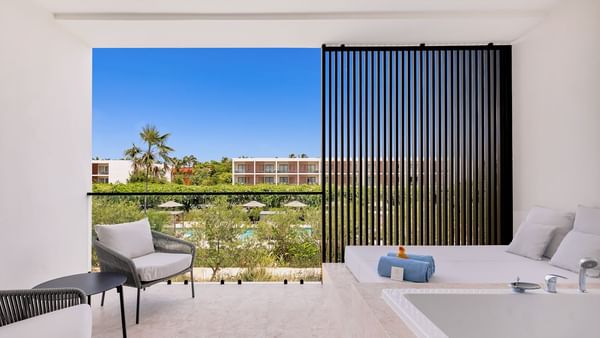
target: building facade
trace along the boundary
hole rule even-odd
[[[289,184],[293,185],[308,184],[320,184],[320,158],[236,158],[232,159],[232,184],[243,184],[247,185],[266,184]]]
[[[127,183],[132,171],[132,162],[128,160],[92,160],[92,183]]]
[[[92,183],[109,183],[113,184],[120,183],[127,183],[133,171],[133,162],[129,160],[92,160]],[[163,177],[167,182],[171,182],[172,176],[171,171]],[[155,164],[155,167],[162,168],[162,164]]]
[[[341,185],[360,184],[358,185],[396,184],[396,181],[401,181],[407,184],[416,184],[422,182],[433,182],[440,174],[444,179],[447,169],[445,161],[432,158],[422,161],[418,159],[398,161],[387,159],[374,160],[365,158],[366,159],[340,159],[336,161],[325,161],[325,171],[326,183],[331,174],[331,183]],[[248,185],[263,184],[321,184],[321,158],[272,158],[238,158],[232,159],[232,184],[244,184]],[[331,173],[329,169],[331,163]]]

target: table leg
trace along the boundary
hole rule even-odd
[[[123,338],[125,338],[127,337],[126,326],[125,314],[124,309],[123,292],[123,288],[122,286],[118,286],[117,288],[117,292],[119,293],[120,300],[121,320],[122,324],[122,328]]]

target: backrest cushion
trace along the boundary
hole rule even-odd
[[[588,234],[574,230],[567,235],[550,261],[550,264],[556,266],[575,272],[579,272],[579,260],[585,257],[590,257],[597,260],[600,259],[600,236],[592,234]],[[598,267],[593,274],[589,270],[588,275],[598,276]]]
[[[148,219],[146,218],[138,221],[127,223],[108,225],[96,225],[96,231],[99,241],[111,249],[116,251],[122,255],[129,258],[134,258],[146,255],[154,252],[154,248],[150,226]]]
[[[573,226],[574,214],[570,212],[563,212],[555,210],[550,208],[539,206],[534,206],[528,213],[526,220],[526,222],[550,225],[554,225],[563,227],[572,228]]]
[[[577,209],[575,218],[574,229],[579,232],[597,235],[600,235],[600,208],[592,208],[579,205]]]
[[[552,240],[548,243],[543,256],[550,258],[552,257],[567,234],[573,227],[574,215],[571,213],[559,211],[539,206],[534,206],[529,212],[525,221],[525,223],[534,224],[540,224],[552,226],[556,228],[553,234]]]
[[[541,260],[544,253],[548,245],[552,239],[553,235],[557,228],[553,226],[531,223],[524,223],[519,228],[518,232],[511,242],[507,249],[507,252],[513,253],[518,255],[537,260]]]

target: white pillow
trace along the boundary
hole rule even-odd
[[[539,206],[534,206],[528,213],[525,223],[534,223],[554,226],[556,229],[552,239],[546,248],[543,256],[550,258],[554,255],[560,244],[564,238],[573,227],[574,214],[562,212]]]
[[[573,227],[574,214],[569,212],[561,212],[553,209],[540,206],[535,206],[530,209],[526,218],[526,222],[569,227]]]
[[[553,226],[533,223],[523,223],[520,227],[507,249],[507,252],[515,254],[537,260],[541,260],[544,253],[548,245],[552,239],[555,231],[557,228]]]
[[[591,257],[596,259],[600,259],[600,235],[587,234],[574,230],[569,232],[550,261],[550,264],[559,267],[575,272],[579,272],[579,262],[581,258],[587,257]]]
[[[96,225],[96,231],[99,241],[113,250],[129,258],[134,258],[146,255],[154,252],[154,247],[149,222],[147,218],[134,222],[110,225]]]
[[[591,234],[600,235],[600,208],[594,208],[582,206],[581,205],[577,208],[574,226],[575,231]]]

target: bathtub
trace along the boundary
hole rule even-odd
[[[383,289],[382,294],[383,299],[400,317],[417,337],[475,337],[479,338],[508,337],[514,338],[519,337],[558,337],[600,337],[600,290],[594,289],[583,295],[574,289],[560,290],[554,295],[541,290],[520,294],[514,293],[510,290],[423,289]]]

